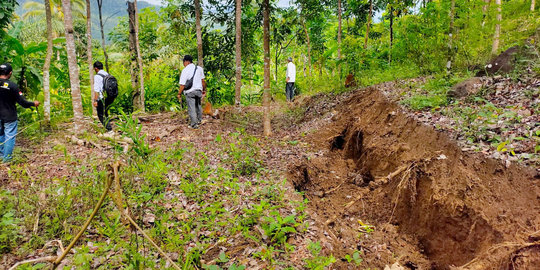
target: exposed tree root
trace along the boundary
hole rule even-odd
[[[509,242],[505,242],[498,244],[491,247],[484,252],[467,263],[459,267],[455,268],[456,269],[466,269],[466,268],[471,266],[478,261],[486,256],[492,254],[497,250],[503,248],[507,248],[514,247],[513,251],[509,252],[510,260],[518,252],[526,248],[534,246],[540,246],[540,242],[529,243]]]

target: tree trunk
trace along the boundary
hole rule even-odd
[[[241,10],[242,0],[236,0],[236,21],[235,19],[236,24],[235,28],[236,32],[236,39],[235,44],[236,48],[235,57],[236,70],[235,93],[235,103],[238,107],[241,103],[241,88],[242,84],[241,79],[242,68],[241,63]]]
[[[279,58],[278,52],[279,50],[277,49],[278,45],[276,43],[275,54],[275,61],[274,66],[275,64],[275,72],[273,76],[274,77],[274,81],[278,82],[277,81],[278,67],[278,56]]]
[[[370,0],[370,9],[369,11],[367,23],[366,30],[365,38],[364,49],[368,48],[367,47],[369,36],[370,26],[372,18],[373,6],[373,0]]]
[[[337,37],[338,47],[337,53],[338,55],[338,59],[341,59],[341,52],[342,34],[342,15],[341,0],[339,0],[337,1],[338,9],[338,33]]]
[[[82,120],[83,116],[82,100],[80,91],[79,70],[76,53],[73,24],[72,15],[71,4],[70,0],[62,0],[62,7],[64,15],[64,21],[66,41],[66,46],[70,80],[72,100],[74,119],[76,129]]]
[[[392,60],[392,56],[393,38],[393,25],[394,13],[393,15],[394,10],[393,7],[391,7],[390,12],[390,42],[389,59],[390,64]]]
[[[196,28],[197,44],[198,60],[197,65],[201,67],[204,67],[203,58],[203,53],[202,36],[201,21],[200,23],[201,17],[201,13],[200,0],[194,0],[195,11],[196,21]]]
[[[50,119],[51,113],[50,88],[50,69],[51,61],[53,50],[53,43],[52,22],[52,18],[50,0],[45,0],[44,3],[45,7],[47,30],[47,52],[45,61],[44,65],[43,76],[44,98],[44,112],[45,126],[49,126],[51,118]]]
[[[104,30],[103,26],[102,13],[102,8],[103,0],[97,0],[98,8],[99,19],[101,35],[102,42],[102,46],[105,60],[105,67],[107,72],[109,72],[108,57],[108,55],[106,51],[105,42]]]
[[[496,0],[497,10],[497,22],[493,39],[492,54],[493,55],[497,54],[497,53],[499,49],[500,33],[501,29],[502,13],[501,0]]]
[[[451,7],[449,16],[450,16],[449,37],[448,49],[447,74],[450,74],[451,66],[452,66],[453,52],[453,39],[454,27],[455,7],[455,0],[451,0]]]
[[[488,7],[490,3],[491,0],[484,0],[484,4],[485,3],[483,7],[482,8],[483,13],[482,26],[483,28],[485,25],[485,21],[487,17]]]
[[[269,0],[263,0],[262,6],[263,10],[263,39],[264,61],[264,80],[263,101],[263,105],[264,109],[263,114],[263,124],[264,136],[269,136],[272,134],[270,118],[270,53],[269,20],[270,10]]]
[[[530,9],[533,13],[535,10],[535,0],[532,0],[531,3],[531,7]]]
[[[306,73],[306,69],[307,63],[306,56],[302,54],[303,64],[304,64],[303,67],[303,77],[305,78],[307,76]]]
[[[135,18],[135,41],[136,45],[137,59],[139,70],[139,79],[140,89],[139,91],[140,95],[137,101],[138,101],[136,108],[140,110],[141,112],[145,112],[145,94],[144,83],[143,66],[141,53],[139,39],[139,22],[137,4],[137,0],[134,0]]]
[[[91,5],[90,0],[86,0],[86,8],[87,16],[86,20],[87,26],[86,32],[87,31],[86,35],[87,39],[87,56],[89,76],[90,90],[90,104],[93,104],[93,90],[94,82],[93,69],[92,48],[92,44],[91,21]],[[96,108],[97,107],[91,106],[92,108],[92,115],[95,116],[97,115]]]
[[[129,48],[131,53],[130,60],[130,73],[131,77],[132,97],[132,103],[136,105],[138,98],[139,100],[140,92],[138,87],[139,83],[138,74],[139,74],[138,70],[137,53],[135,29],[135,8],[133,2],[127,2],[128,6],[129,30]]]
[[[312,61],[311,54],[310,39],[305,22],[302,19],[302,22],[304,30],[306,36],[307,46],[307,52],[309,68],[309,75],[311,78],[312,74]]]

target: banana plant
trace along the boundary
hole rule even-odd
[[[17,82],[22,92],[36,97],[39,93],[43,79],[41,71],[41,67],[43,64],[43,56],[46,52],[47,42],[24,44],[17,38],[23,26],[24,25],[20,22],[13,25],[13,27],[4,35],[0,49],[0,53],[3,57],[2,62],[10,62],[13,67],[13,80]],[[63,42],[64,38],[59,38],[53,41],[56,44]],[[61,47],[57,47],[57,49],[61,49]]]

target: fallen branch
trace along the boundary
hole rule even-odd
[[[94,217],[98,211],[101,207],[102,204],[105,199],[112,182],[111,176],[109,174],[107,181],[105,189],[103,193],[91,214],[79,232],[64,251],[61,256],[60,256],[53,262],[53,266],[52,269],[56,269],[57,267],[67,254],[73,247],[78,240],[82,235],[87,228]],[[119,166],[119,162],[116,162],[113,166],[113,168]]]
[[[325,196],[333,192],[334,192],[340,188],[346,181],[341,182],[338,186],[335,187],[335,188],[328,190],[330,191],[324,192],[324,196]]]
[[[148,236],[128,214],[125,211],[121,213],[125,216],[125,217],[131,224],[133,226],[139,231],[140,231],[143,236],[157,249],[160,254],[161,255],[167,259],[176,269],[181,270],[181,269],[165,252]]]
[[[53,264],[52,269],[56,269],[60,264],[86,230],[89,225],[101,207],[108,193],[114,179],[116,191],[114,193],[113,200],[118,209],[121,213],[129,222],[135,228],[150,242],[167,261],[173,265],[175,269],[181,270],[181,269],[139,226],[130,216],[128,213],[129,208],[124,210],[122,199],[122,196],[120,180],[118,170],[120,166],[120,162],[118,161],[111,166],[113,174],[113,176],[109,175],[107,179],[107,183],[104,191],[90,216],[78,233],[65,250],[63,247],[61,241],[57,240],[62,254],[59,256],[50,256],[18,262],[8,270],[12,270],[23,264],[41,262],[50,262]]]
[[[24,261],[18,262],[15,264],[10,268],[7,270],[13,270],[17,268],[19,266],[25,264],[31,263],[46,262],[51,262],[51,263],[58,257],[56,256],[48,256],[44,257],[38,258],[26,260]]]
[[[121,213],[131,224],[134,227],[156,248],[161,255],[167,259],[176,269],[181,270],[181,269],[162,249],[153,241],[151,237],[149,237],[131,217],[128,213],[128,210],[123,207],[122,199],[122,195],[119,175],[118,172],[118,166],[113,166],[113,170],[115,186],[116,191],[115,192],[114,200],[116,205],[118,209]],[[115,164],[119,164],[118,162]]]
[[[38,207],[36,215],[36,220],[33,227],[33,234],[36,234],[38,230],[39,226],[39,222],[41,213],[41,209],[42,208]]]

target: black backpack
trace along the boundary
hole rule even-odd
[[[118,84],[117,79],[113,76],[109,74],[110,75],[106,75],[100,74],[98,73],[99,76],[103,77],[103,92],[107,94],[105,95],[110,98],[116,98],[118,95]]]

